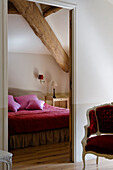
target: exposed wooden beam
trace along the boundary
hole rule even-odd
[[[53,13],[54,13],[60,10],[62,8],[58,7],[55,7],[53,6],[43,12],[43,16],[46,17],[52,14]]]
[[[52,6],[46,5],[42,5],[41,3],[41,7],[43,14],[43,16],[46,17],[52,14],[53,13],[54,13],[60,10],[61,9],[63,8]],[[8,1],[8,14],[20,14],[18,11],[11,2]]]
[[[36,35],[40,38],[43,43],[51,53],[53,57],[54,57],[56,61],[62,69],[66,72],[70,71],[69,70],[69,59],[65,51],[58,40],[54,33],[45,19],[38,8],[34,2],[27,1],[23,0],[10,0],[10,2],[12,2],[15,7],[23,17],[24,17],[31,27]]]
[[[8,14],[20,14],[18,11],[11,2],[8,1]]]

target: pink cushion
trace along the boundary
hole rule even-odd
[[[23,96],[15,97],[14,99],[21,105],[20,109],[22,110],[26,109],[27,106],[29,102],[29,100],[37,100],[37,96],[35,95],[25,95]]]
[[[45,102],[41,100],[37,99],[38,100],[30,100],[26,108],[26,109],[31,110],[43,110],[44,104]]]
[[[12,95],[8,95],[8,111],[17,112],[17,111],[21,106],[19,103],[15,102]]]

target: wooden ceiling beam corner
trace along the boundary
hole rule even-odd
[[[8,1],[8,14],[20,14],[18,11],[11,2]]]
[[[46,17],[52,14],[53,13],[54,13],[60,10],[62,8],[58,7],[55,7],[53,6],[51,7],[47,10],[43,12],[43,16]]]
[[[69,60],[68,56],[58,40],[51,28],[43,16],[38,8],[34,2],[27,1],[23,0],[10,0],[10,2],[12,2],[15,7],[19,12],[26,20],[34,32],[40,39],[50,52],[55,59],[56,61],[59,65],[65,72],[69,72]]]

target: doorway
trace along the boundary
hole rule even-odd
[[[1,63],[1,69],[5,71],[3,73],[2,71],[1,81],[3,86],[2,86],[0,90],[1,90],[1,101],[5,101],[3,102],[2,103],[2,107],[3,109],[1,111],[1,121],[2,123],[0,124],[1,128],[1,133],[2,137],[1,148],[7,150],[8,145],[7,144],[8,139],[7,138],[8,135],[5,134],[8,134],[7,128],[6,128],[8,123],[7,120],[7,114],[8,116],[7,109],[7,93],[8,89],[7,76],[7,41],[6,43],[7,35],[7,17],[6,19],[7,13],[7,1],[1,1],[0,3],[1,3],[0,5],[2,13],[1,17],[2,27],[2,39],[0,40],[2,45],[3,45],[2,48],[0,55],[1,55],[1,59],[3,59]],[[76,54],[75,49],[75,34],[76,10],[76,6],[74,3],[66,2],[58,1],[60,2],[55,1],[51,3],[51,1],[47,0],[49,1],[42,1],[40,2],[48,4],[52,5],[56,5],[60,7],[63,7],[68,9],[72,9],[72,161],[75,161],[75,124],[75,58]],[[37,2],[39,2],[38,0]]]

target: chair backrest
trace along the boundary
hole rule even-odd
[[[107,104],[105,105],[97,106],[93,108],[88,111],[88,123],[89,121],[88,125],[89,123],[88,132],[88,137],[93,134],[98,133],[96,132],[105,133],[113,133],[113,105],[109,104]]]
[[[88,138],[91,134],[95,134],[96,133],[98,129],[97,128],[97,121],[96,114],[94,109],[90,109],[90,111],[88,111],[88,117],[87,117],[89,122],[88,123],[90,124],[88,128]]]
[[[96,114],[98,122],[98,126],[100,133],[113,133],[113,106],[111,105],[104,105],[106,106],[101,106],[96,108]]]

